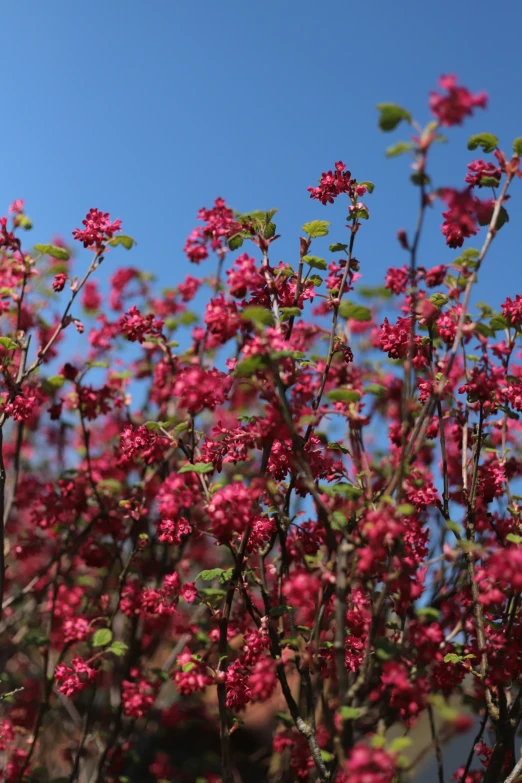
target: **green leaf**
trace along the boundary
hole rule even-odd
[[[270,609],[269,614],[270,617],[279,617],[289,613],[292,607],[287,605],[280,605]]]
[[[214,471],[214,467],[212,463],[208,462],[199,462],[197,463],[185,465],[178,469],[178,474],[188,473],[205,474],[210,473]]]
[[[441,611],[433,607],[429,606],[427,607],[417,608],[416,612],[419,617],[425,618],[436,621],[440,617]]]
[[[506,536],[506,540],[510,542],[518,545],[522,543],[522,536],[516,534],[510,533]]]
[[[320,753],[323,761],[328,764],[329,763],[334,760],[334,755],[330,752],[326,750],[322,749],[321,749]]]
[[[333,494],[341,495],[348,500],[356,500],[361,496],[362,492],[359,488],[345,482],[340,482],[335,484],[329,488]]]
[[[409,123],[411,122],[411,117],[410,113],[401,107],[395,104],[382,103],[377,105],[377,110],[380,111],[379,124],[380,129],[386,132],[394,130],[403,120]]]
[[[333,441],[329,441],[328,444],[328,448],[331,450],[336,450],[346,454],[346,453],[350,453],[348,448],[347,448],[343,445]]]
[[[487,153],[493,152],[497,148],[499,141],[495,135],[488,133],[480,133],[470,137],[468,141],[468,150],[474,150],[480,147]]]
[[[195,580],[200,579],[207,581],[211,581],[221,576],[226,571],[222,568],[217,568],[204,570],[199,573],[195,578]]]
[[[464,657],[455,653],[447,653],[444,657],[444,662],[447,663],[459,663],[463,661]]]
[[[430,183],[430,177],[424,172],[416,171],[411,174],[410,179],[413,184],[418,186],[422,185],[426,185]]]
[[[388,637],[384,637],[377,640],[375,646],[375,653],[378,658],[383,661],[387,661],[397,656],[398,648]]]
[[[100,628],[94,634],[92,643],[94,647],[100,647],[105,646],[111,643],[113,636],[111,629],[107,628]]]
[[[374,183],[370,181],[362,181],[357,183],[358,185],[366,187],[367,192],[371,194],[374,191],[375,187]]]
[[[361,710],[357,708],[345,706],[342,706],[339,710],[339,714],[343,720],[356,720],[361,714]]]
[[[382,298],[387,299],[393,296],[392,292],[384,286],[360,286],[357,290],[360,295],[366,298]]]
[[[313,283],[313,285],[317,287],[321,285],[323,281],[323,280],[319,275],[313,274],[315,275],[310,275],[308,279],[309,282]]]
[[[122,657],[126,653],[128,649],[128,645],[123,642],[119,641],[114,641],[109,648],[109,651],[118,657]]]
[[[505,223],[509,222],[509,216],[507,211],[504,206],[501,206],[500,209],[495,228],[498,231]]]
[[[2,336],[1,338],[0,336],[0,345],[6,349],[7,350],[14,350],[20,347],[9,337]]]
[[[167,429],[170,423],[167,422],[147,421],[143,424],[147,429],[154,432],[158,432],[163,429]]]
[[[327,271],[327,264],[325,260],[321,258],[311,255],[306,255],[301,259],[311,267],[318,269],[322,271]]]
[[[272,222],[269,222],[266,226],[263,233],[264,233],[264,238],[266,239],[270,239],[275,235],[276,231],[276,224]]]
[[[268,309],[260,306],[246,306],[241,314],[242,319],[251,321],[260,326],[272,326],[274,321],[272,312]]]
[[[283,320],[287,320],[293,317],[298,317],[302,314],[301,310],[297,307],[280,307],[280,313],[283,317]]]
[[[329,246],[330,253],[331,252],[338,252],[345,251],[349,248],[347,244],[338,243],[334,243]]]
[[[241,233],[238,233],[229,238],[227,242],[229,249],[233,251],[241,247],[244,241]]]
[[[20,214],[16,216],[15,222],[16,226],[22,227],[26,230],[32,229],[33,225],[31,220],[28,216],[23,214]]]
[[[318,220],[306,223],[302,226],[302,230],[307,233],[310,238],[317,238],[322,237],[327,235],[329,231],[330,222],[326,221]]]
[[[412,743],[412,739],[408,737],[397,737],[393,740],[392,740],[389,746],[389,752],[397,754],[410,747]]]
[[[360,392],[352,389],[336,389],[329,392],[325,395],[330,402],[355,402],[360,400],[361,396]]]
[[[513,142],[513,148],[515,155],[520,156],[518,157],[522,156],[522,137],[517,137]]]
[[[479,182],[480,186],[485,187],[490,187],[494,188],[499,186],[500,181],[497,177],[489,176],[483,176]]]
[[[508,328],[508,323],[504,316],[497,314],[490,319],[490,327],[495,331],[499,331]]]
[[[393,145],[387,148],[385,153],[387,157],[396,157],[405,153],[411,150],[414,146],[413,142],[400,141]]]
[[[404,504],[400,504],[397,508],[397,512],[402,515],[405,516],[410,516],[414,514],[415,512],[415,508],[412,504],[406,503]]]
[[[264,368],[267,366],[268,360],[266,356],[261,355],[257,355],[251,356],[243,360],[236,365],[235,374],[238,377],[250,377],[255,374],[259,370]]]
[[[56,259],[66,261],[70,259],[70,255],[68,251],[64,248],[60,247],[50,244],[35,244],[35,250],[45,255],[48,255]]]
[[[47,378],[45,381],[46,386],[53,390],[62,388],[64,384],[66,379],[63,375],[58,375]]]
[[[433,304],[439,309],[443,306],[447,304],[449,300],[447,295],[437,292],[429,297],[429,301]]]
[[[121,245],[128,250],[132,249],[133,245],[136,244],[134,239],[128,235],[120,234],[109,241],[108,245],[115,247]]]
[[[360,305],[351,303],[345,300],[340,303],[339,312],[342,317],[360,322],[368,322],[372,320],[372,316],[371,311],[367,307]]]
[[[363,206],[359,208],[354,208],[352,212],[347,217],[347,221],[354,220],[362,219],[367,220],[369,219],[369,213],[367,209]]]
[[[373,394],[377,396],[381,396],[386,393],[386,387],[377,383],[373,383],[363,388],[363,393]]]

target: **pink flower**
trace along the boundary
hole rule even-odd
[[[69,666],[63,663],[58,664],[55,670],[55,678],[58,684],[58,690],[62,693],[69,697],[77,695],[80,691],[85,689],[96,677],[98,672],[87,664],[86,660],[75,654]]]
[[[93,208],[88,213],[86,217],[81,223],[86,227],[83,229],[76,229],[72,232],[75,239],[82,242],[85,248],[92,247],[101,248],[106,241],[113,238],[114,234],[121,230],[121,220],[118,219],[111,222],[109,213],[103,213],[97,209]]]
[[[351,178],[351,173],[345,170],[345,164],[341,161],[335,162],[335,171],[330,170],[322,173],[318,187],[308,187],[311,199],[319,200],[324,206],[328,203],[334,203],[334,199],[344,193],[354,199],[356,180]]]
[[[100,307],[103,299],[99,293],[97,283],[89,280],[85,284],[82,291],[82,305],[86,310],[93,311],[97,311]]]
[[[67,281],[68,277],[66,273],[59,273],[54,276],[52,287],[55,292],[61,292],[64,288]]]
[[[434,91],[430,92],[430,108],[432,112],[443,126],[460,125],[466,116],[472,116],[474,108],[480,108],[485,109],[487,105],[487,96],[485,92],[481,92],[474,95],[465,87],[458,86],[454,74],[440,77],[439,84],[440,88],[447,91],[446,95],[441,94]]]
[[[19,214],[23,212],[25,205],[24,199],[17,199],[11,203],[8,210],[9,214]]]
[[[142,343],[151,338],[161,337],[162,333],[163,323],[162,319],[155,319],[152,312],[145,316],[142,315],[137,307],[134,305],[118,320],[118,326],[122,333],[127,337],[129,341]]]
[[[359,741],[354,747],[350,753],[343,770],[346,774],[346,781],[350,783],[392,783],[395,778],[397,767],[397,758],[395,754],[391,754],[382,748],[372,748],[364,743]]]

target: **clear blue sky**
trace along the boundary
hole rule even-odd
[[[470,156],[465,145],[468,135],[484,130],[496,133],[509,151],[513,137],[522,135],[522,58],[520,54],[521,5],[515,0],[428,3],[421,0],[322,0],[265,0],[264,4],[253,0],[92,0],[88,3],[61,0],[6,2],[2,8],[2,159],[0,183],[0,212],[16,197],[23,197],[35,225],[34,242],[47,241],[55,231],[68,237],[90,207],[96,206],[123,220],[124,229],[140,242],[131,255],[112,260],[141,266],[155,272],[170,287],[191,270],[181,250],[199,207],[210,204],[218,194],[239,210],[279,208],[278,228],[283,235],[271,259],[295,261],[300,224],[317,218],[334,220],[331,241],[343,241],[344,208],[327,208],[309,199],[306,188],[337,159],[344,160],[356,178],[373,180],[377,190],[368,200],[372,219],[357,242],[366,284],[377,283],[388,265],[405,261],[394,237],[399,227],[413,228],[415,190],[409,185],[407,159],[385,160],[383,149],[405,133],[383,134],[377,130],[376,102],[395,101],[408,107],[422,123],[428,119],[427,98],[441,73],[453,72],[473,91],[484,89],[490,94],[490,108],[450,134],[450,145],[438,148],[438,185],[461,185]],[[510,211],[514,222],[502,230],[497,247],[481,277],[481,293],[498,304],[506,294],[522,289],[522,184],[515,183]],[[456,254],[446,249],[438,230],[441,208],[437,206],[430,218],[419,262],[429,264],[448,261]]]

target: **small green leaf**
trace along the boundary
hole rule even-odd
[[[356,402],[360,400],[361,394],[357,391],[353,389],[336,389],[329,391],[326,395],[327,399],[331,402]]]
[[[363,388],[363,393],[373,394],[377,396],[381,396],[386,393],[386,387],[377,383],[373,383]]]
[[[371,194],[372,194],[375,188],[375,186],[373,182],[369,181],[362,181],[357,183],[358,185],[366,187],[367,192]]]
[[[269,614],[270,617],[279,617],[289,613],[292,607],[287,605],[280,605],[270,609]]]
[[[313,274],[315,275],[310,275],[308,279],[309,282],[313,283],[313,285],[317,287],[321,285],[323,281],[323,280],[319,275]]]
[[[518,157],[522,156],[522,137],[517,137],[513,142],[513,148],[515,155],[520,156]]]
[[[499,331],[508,328],[508,323],[504,316],[497,314],[490,319],[490,327],[495,331]]]
[[[490,187],[495,188],[499,186],[500,181],[497,177],[489,176],[483,176],[479,182],[480,186],[485,187]]]
[[[327,235],[329,230],[330,222],[326,221],[318,220],[306,223],[302,226],[302,230],[307,233],[310,238],[317,238],[322,237]]]
[[[112,642],[113,635],[111,629],[107,628],[100,628],[94,634],[92,643],[94,647],[100,647],[108,645]]]
[[[35,244],[35,250],[45,255],[48,255],[56,259],[66,261],[70,259],[70,255],[68,251],[64,248],[60,247],[50,244]]]
[[[367,307],[360,305],[351,303],[345,300],[340,303],[339,312],[342,317],[360,322],[368,322],[372,320],[372,316],[371,311]]]
[[[444,657],[444,662],[447,663],[461,663],[464,659],[464,657],[455,653],[447,653]]]
[[[240,315],[244,320],[253,321],[256,325],[269,326],[273,325],[273,314],[269,309],[259,306],[246,306]]]
[[[269,359],[265,356],[259,354],[248,357],[237,364],[235,370],[235,375],[238,377],[250,377],[256,373],[257,371],[266,367]]]
[[[437,292],[429,297],[429,301],[433,304],[439,309],[443,306],[447,304],[449,300],[447,295]]]
[[[410,747],[412,743],[412,739],[408,737],[397,737],[393,740],[392,740],[389,746],[389,752],[397,754]]]
[[[132,249],[133,245],[136,244],[134,239],[128,235],[120,234],[109,241],[108,245],[115,247],[121,245],[128,250]]]
[[[20,214],[16,216],[15,224],[20,227],[24,228],[26,230],[32,229],[33,225],[31,220],[28,216],[23,214]]]
[[[114,641],[109,648],[109,651],[118,657],[122,657],[126,653],[128,649],[128,645],[126,643],[119,641]]]
[[[329,441],[331,442],[328,442],[328,448],[331,450],[336,450],[346,454],[346,453],[350,453],[348,448],[347,448],[343,445],[333,441]]]
[[[287,320],[293,317],[298,317],[302,314],[301,310],[297,307],[280,307],[280,313],[282,317],[283,315],[283,320]]]
[[[311,255],[305,255],[302,259],[305,263],[309,265],[310,267],[318,269],[322,271],[327,271],[327,264],[325,260],[321,258]]]
[[[358,289],[358,293],[362,296],[366,298],[380,298],[387,299],[393,296],[392,292],[384,286],[360,286]]]
[[[214,471],[214,467],[212,463],[206,462],[198,462],[200,463],[188,464],[183,466],[178,470],[178,474],[188,473],[205,474],[210,473]]]
[[[493,152],[497,148],[499,141],[495,135],[488,133],[480,133],[470,137],[468,141],[468,150],[474,150],[480,147],[487,153]]]
[[[506,537],[506,540],[510,542],[518,545],[522,543],[522,536],[513,533],[509,533]]]
[[[414,146],[413,142],[400,141],[395,144],[388,147],[385,153],[387,157],[396,157],[405,153],[411,150]]]
[[[416,612],[419,617],[425,618],[436,621],[440,617],[441,611],[433,607],[429,606],[427,607],[417,608]]]
[[[394,130],[403,120],[409,123],[411,122],[411,117],[410,113],[401,107],[395,104],[382,103],[377,105],[377,110],[380,111],[379,126],[382,130],[386,132]]]
[[[242,245],[244,240],[240,233],[238,233],[229,238],[227,242],[229,249],[233,251],[240,248]]]
[[[55,389],[60,389],[64,385],[66,378],[62,375],[58,375],[47,378],[45,381],[45,385],[49,387],[54,390]]]
[[[339,714],[343,720],[356,720],[361,714],[361,710],[357,708],[345,706],[342,706],[339,710]]]
[[[361,496],[362,492],[359,488],[345,482],[340,482],[329,487],[330,491],[334,494],[341,495],[348,500],[356,500]]]
[[[425,185],[429,184],[431,180],[429,176],[424,172],[416,171],[411,174],[410,179],[413,184],[418,186]]]
[[[338,252],[345,251],[349,248],[347,244],[338,243],[334,243],[329,246],[330,253],[331,252]]]
[[[397,508],[397,512],[401,515],[406,516],[410,516],[414,514],[415,512],[415,508],[412,504],[406,503],[404,504],[400,504]]]
[[[217,578],[221,576],[225,572],[223,568],[217,568],[204,570],[197,574],[194,580],[201,579],[207,581],[212,581]]]
[[[0,346],[4,347],[8,351],[17,349],[19,347],[12,339],[8,337],[3,336],[1,337],[0,338]]]

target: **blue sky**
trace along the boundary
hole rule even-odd
[[[471,154],[465,149],[468,135],[485,130],[496,133],[509,152],[513,137],[522,135],[520,32],[522,12],[515,1],[499,0],[494,6],[482,0],[429,4],[417,0],[352,2],[348,0],[256,2],[196,0],[92,0],[89,4],[51,0],[28,0],[22,5],[13,2],[3,5],[2,172],[0,179],[0,210],[4,213],[12,199],[23,196],[35,225],[34,242],[47,241],[56,231],[67,237],[93,205],[123,220],[124,229],[140,242],[131,256],[113,255],[110,264],[133,263],[156,273],[165,287],[174,285],[191,269],[182,252],[184,239],[194,225],[197,209],[221,195],[237,210],[279,208],[278,229],[283,234],[271,257],[295,263],[301,223],[314,219],[332,219],[331,241],[344,241],[344,207],[325,207],[309,199],[306,188],[341,158],[359,180],[373,180],[377,190],[368,200],[372,218],[356,242],[366,285],[379,282],[387,266],[406,261],[395,239],[397,228],[413,229],[417,193],[409,184],[407,159],[386,160],[384,148],[406,133],[383,134],[377,130],[376,102],[393,101],[407,106],[422,123],[428,120],[427,97],[441,73],[453,72],[472,90],[486,89],[491,107],[449,134],[450,142],[436,150],[436,185],[461,185]],[[522,185],[516,182],[510,212],[514,221],[502,231],[480,279],[480,294],[496,304],[522,287],[521,239]],[[441,205],[430,213],[419,261],[427,265],[450,261],[455,254],[447,249],[439,232]]]

